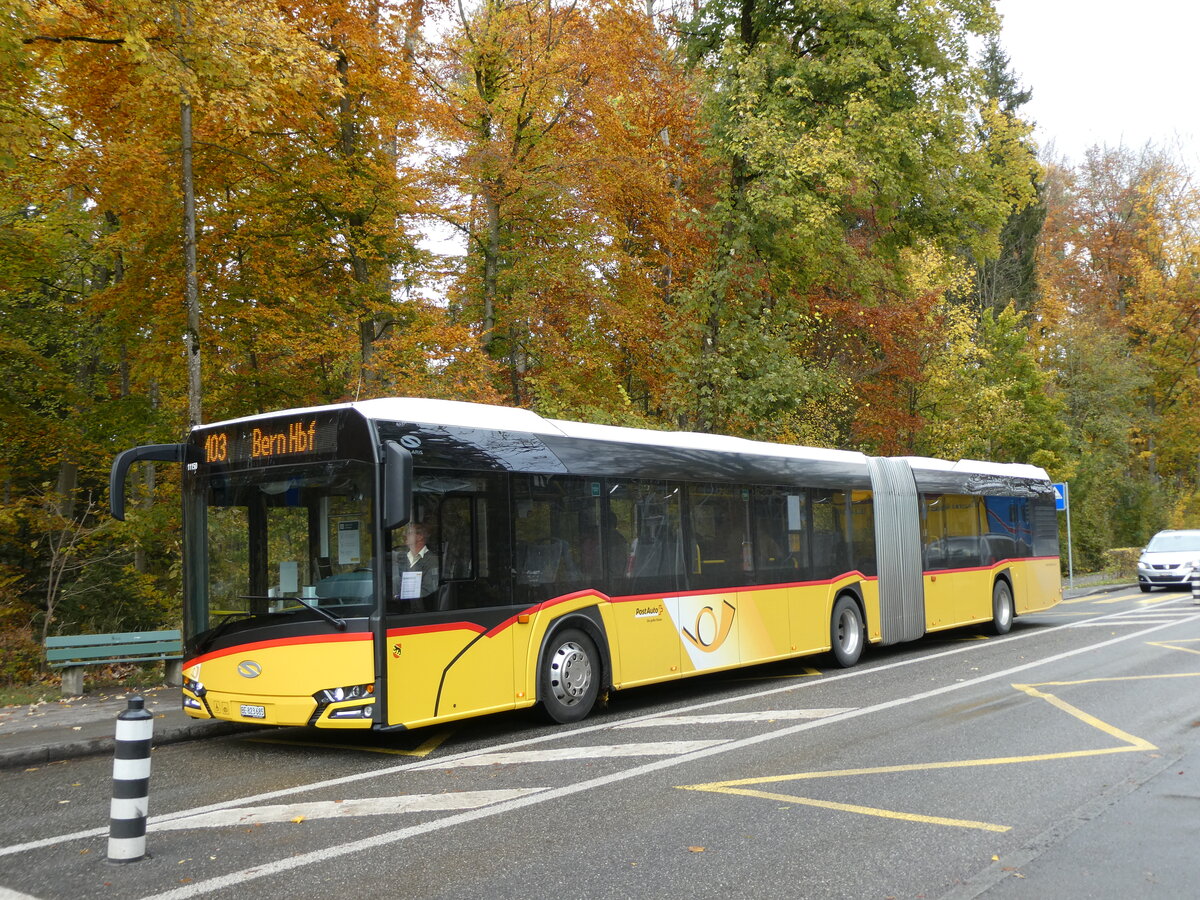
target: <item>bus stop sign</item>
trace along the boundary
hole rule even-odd
[[[1056,511],[1063,511],[1067,509],[1068,502],[1067,499],[1067,488],[1065,483],[1053,483],[1053,487],[1055,495],[1055,501]]]

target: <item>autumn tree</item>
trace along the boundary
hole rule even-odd
[[[471,10],[461,9],[443,45],[432,49],[427,75],[433,137],[439,150],[434,162],[446,217],[463,237],[468,253],[450,294],[458,315],[477,330],[483,347],[503,375],[496,388],[513,401],[554,413],[622,420],[656,404],[653,355],[671,315],[665,301],[690,262],[691,246],[682,216],[697,163],[687,88],[664,42],[641,11],[616,2],[563,3],[540,0],[486,0]]]
[[[1093,556],[1114,543],[1133,546],[1167,523],[1184,524],[1184,510],[1197,490],[1196,428],[1197,304],[1196,238],[1197,196],[1188,172],[1170,156],[1156,149],[1093,148],[1080,165],[1052,167],[1047,189],[1048,214],[1038,263],[1043,295],[1037,309],[1043,364],[1053,373],[1067,406],[1071,449],[1080,475],[1078,495],[1105,525],[1090,540]]]
[[[978,258],[968,251],[968,259],[974,270],[973,300],[977,310],[998,313],[1010,304],[1028,312],[1036,299],[1035,252],[1046,210],[1036,193],[1042,177],[1031,135],[1032,123],[1023,120],[1021,110],[1032,98],[1032,91],[1020,86],[997,36],[992,34],[985,43],[980,68],[988,114],[981,121],[981,137],[998,163],[1026,171],[1032,190],[1023,193],[1023,203],[1016,203],[1000,233],[998,253]]]
[[[194,353],[204,343],[207,415],[220,417],[391,389],[373,354],[387,344],[392,372],[427,373],[460,335],[442,332],[438,312],[415,296],[420,258],[406,221],[419,193],[402,161],[414,135],[409,38],[421,24],[421,4],[353,2],[343,4],[205,0],[167,4],[122,0],[111,4],[14,5],[0,23],[5,88],[0,135],[0,319],[15,336],[2,346],[9,422],[18,427],[3,458],[6,494],[16,504],[49,482],[61,497],[59,514],[69,519],[75,499],[99,495],[113,452],[139,442],[177,439],[183,423],[200,415]],[[185,241],[186,145],[190,136],[194,158],[192,181],[200,239]],[[33,582],[51,569],[17,548],[12,564]],[[406,316],[414,323],[399,342],[389,342],[394,323]],[[165,529],[146,529],[160,548]]]
[[[909,262],[919,262],[927,251],[950,256],[965,247],[982,257],[995,254],[1002,225],[1014,209],[1027,202],[1032,189],[1025,161],[997,150],[997,136],[1006,126],[986,102],[969,50],[969,36],[994,33],[997,23],[990,2],[971,2],[762,4],[711,0],[683,27],[693,61],[705,78],[711,149],[727,171],[720,198],[708,215],[716,250],[690,293],[692,329],[689,379],[699,385],[683,418],[702,429],[742,427],[741,410],[753,421],[795,420],[808,397],[835,392],[843,373],[831,372],[826,358],[809,358],[805,340],[812,313],[831,300],[834,307],[919,303],[920,292],[911,288]]]

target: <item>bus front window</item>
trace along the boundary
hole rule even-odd
[[[199,480],[196,500],[203,500],[208,541],[195,549],[203,576],[197,579],[196,588],[207,595],[196,607],[196,631],[205,631],[231,619],[266,617],[324,618],[310,608],[317,607],[340,619],[368,616],[373,605],[372,470],[365,463],[345,462],[233,472],[215,472]]]

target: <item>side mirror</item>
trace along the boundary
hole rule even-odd
[[[383,500],[383,528],[390,531],[407,523],[411,516],[413,466],[411,453],[397,442],[387,440],[384,444]]]
[[[125,517],[125,484],[128,471],[133,463],[145,460],[181,463],[188,460],[189,444],[179,444],[145,445],[121,452],[114,460],[110,473],[110,513],[115,520],[123,521]]]

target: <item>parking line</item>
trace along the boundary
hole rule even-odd
[[[1003,833],[1011,830],[1011,826],[1006,826],[974,821],[907,813],[814,799],[747,789],[728,789],[719,792],[729,794],[738,794],[794,804],[913,822],[946,826],[968,828]]]
[[[1192,643],[1200,643],[1200,639],[1184,639],[1182,640],[1167,642],[1148,642],[1149,645],[1170,649],[1178,650],[1182,652],[1191,653],[1200,655],[1200,650],[1188,647],[1182,647],[1176,646],[1177,644]]]
[[[666,714],[650,719],[642,719],[628,723],[613,725],[614,730],[649,727],[691,725],[715,725],[733,723],[749,723],[758,722],[771,724],[777,721],[815,719],[843,713],[855,708],[819,708],[815,709],[773,709],[756,711],[683,715]]]
[[[1122,746],[1021,756],[904,764],[841,770],[816,771],[679,786],[684,790],[749,796],[865,815],[923,823],[1001,832],[1008,831],[1011,827],[975,821],[928,816],[751,789],[749,785],[758,785],[873,775],[944,770],[1079,758],[1139,751],[1155,751],[1156,746],[1103,721],[1056,696],[1036,689],[1052,685],[1074,685],[1107,681],[1142,680],[1159,676],[1135,676],[1128,678],[1114,677],[1065,682],[1046,682],[1036,686],[1029,684],[1013,684],[1014,688],[1034,698],[1043,700],[1084,723],[1122,742]],[[1200,677],[1200,673],[1188,673],[1193,677]]]

